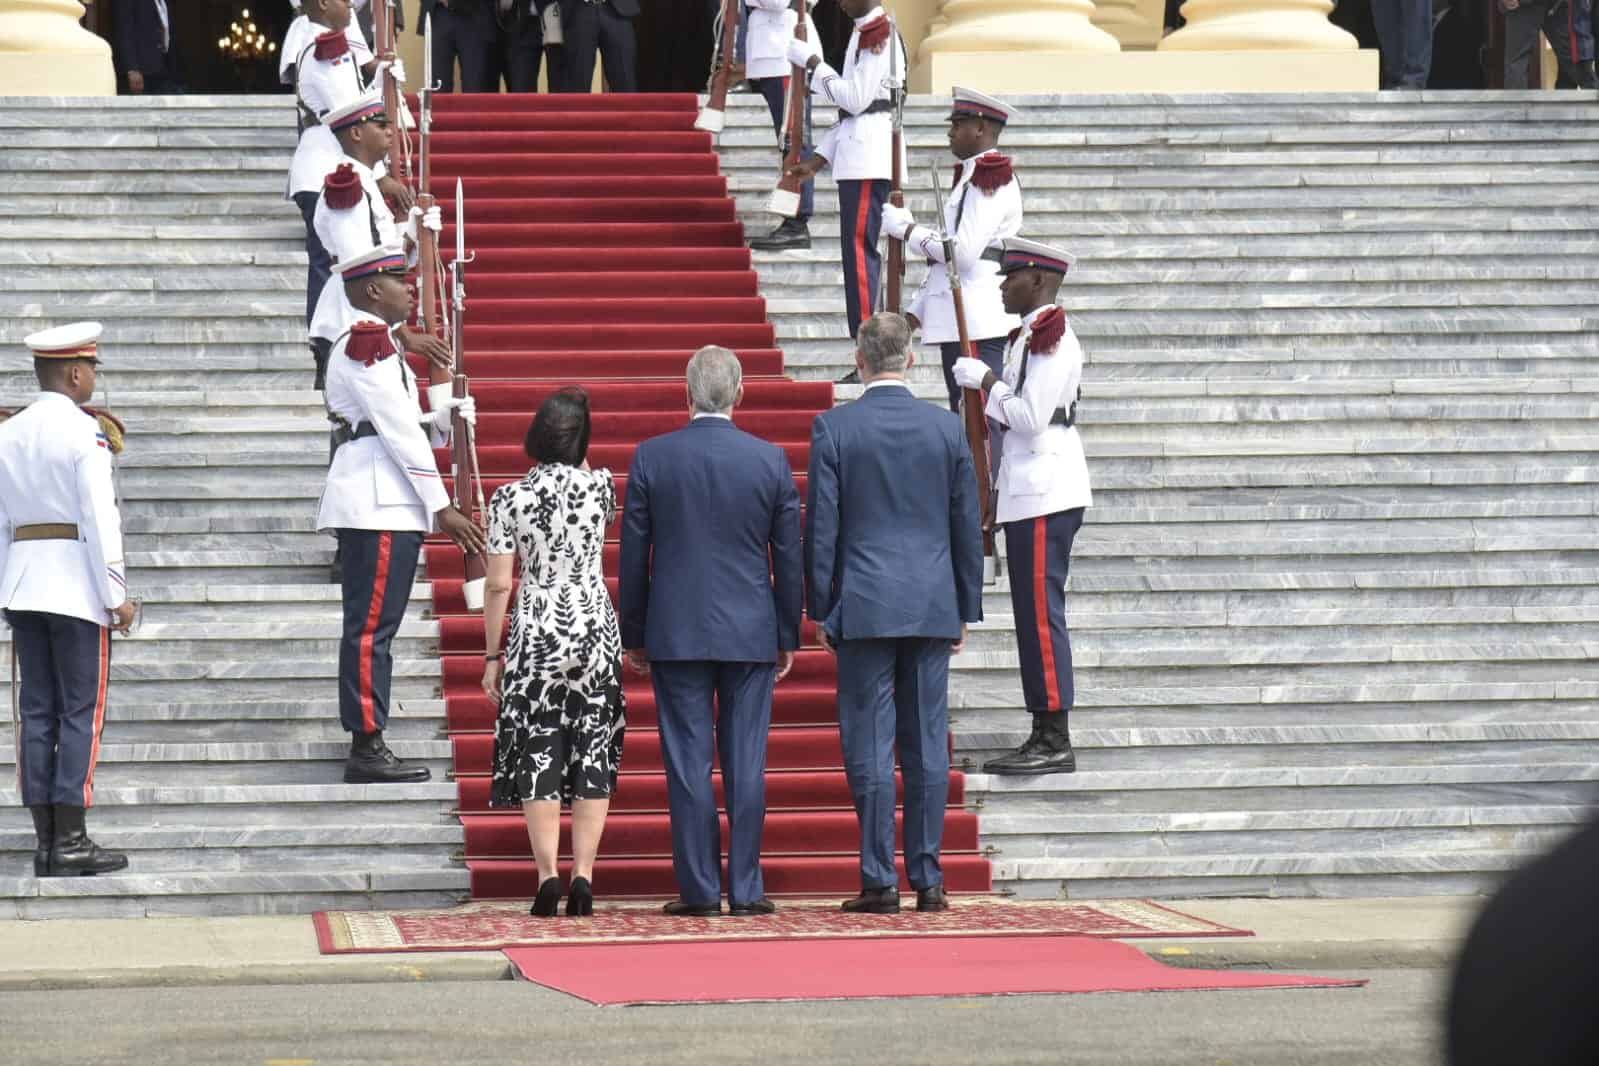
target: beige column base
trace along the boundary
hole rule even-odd
[[[1227,50],[1266,49],[1319,51],[1357,50],[1359,46],[1356,37],[1327,20],[1334,4],[1331,0],[1187,0],[1180,10],[1187,24],[1160,42],[1161,50],[1223,51]]]
[[[1156,47],[1164,33],[1165,0],[1096,0],[1093,25],[1108,32],[1118,40],[1123,50],[1147,50]]]
[[[0,0],[0,96],[109,96],[117,93],[110,44],[78,25],[84,9],[76,0]]]
[[[945,93],[954,85],[981,86],[985,92],[1000,94],[1055,93],[1107,94],[1136,93],[1375,91],[1379,82],[1378,51],[1247,51],[1153,51],[1106,54],[1080,53],[935,53],[914,68],[909,83],[913,92]]]
[[[923,39],[917,53],[924,61],[937,54],[952,52],[996,52],[1013,55],[1046,50],[1056,52],[1116,52],[1121,47],[1115,37],[1092,24],[1095,6],[1092,0],[946,0],[937,17],[948,24]]]

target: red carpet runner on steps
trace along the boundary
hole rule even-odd
[[[486,493],[526,472],[522,435],[542,398],[559,386],[579,382],[591,391],[595,424],[589,462],[613,469],[622,494],[633,448],[642,439],[683,426],[687,418],[682,372],[692,351],[711,342],[737,350],[748,376],[740,426],[786,447],[803,489],[810,422],[831,403],[832,385],[786,379],[735,208],[709,136],[692,129],[697,101],[688,95],[445,95],[435,97],[432,189],[450,223],[456,177],[464,179],[470,267],[466,338]],[[834,662],[807,637],[795,671],[777,690],[770,744],[764,869],[769,892],[847,894],[858,888],[858,835],[837,741]],[[441,629],[445,696],[474,898],[530,898],[537,885],[520,811],[490,811],[488,804],[494,710],[481,691],[482,620],[463,611],[460,553],[445,543],[429,543],[425,559]],[[596,869],[595,891],[602,896],[674,896],[667,800],[651,690],[630,674],[628,726],[621,778]],[[956,773],[946,825],[945,870],[952,891],[986,891],[990,886],[989,863],[977,852],[977,817],[963,808],[963,781]],[[614,526],[605,561],[613,592],[617,549]],[[454,248],[454,229],[447,225],[441,245]]]

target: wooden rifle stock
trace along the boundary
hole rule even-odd
[[[792,66],[787,105],[786,143],[782,166],[783,172],[772,198],[771,208],[774,213],[789,217],[798,217],[804,181],[791,175],[791,171],[803,161],[805,137],[805,114],[808,92],[808,74],[806,66]],[[805,0],[793,0],[791,6],[797,13],[794,38],[804,43],[808,38]]]
[[[439,336],[442,331],[439,285],[440,281],[438,235],[420,224],[418,230],[418,274],[420,286],[420,328],[430,336]],[[437,205],[431,190],[430,140],[432,86],[424,83],[418,95],[420,116],[418,128],[417,206],[425,213]],[[430,383],[436,385],[451,381],[451,369],[439,367],[429,362]],[[451,346],[458,367],[460,359],[459,344]],[[431,76],[431,63],[427,63],[425,79]],[[431,35],[425,43],[431,57]]]
[[[452,418],[452,504],[459,511],[476,521],[486,521],[486,516],[474,516],[475,495],[474,484],[477,466],[472,429],[456,410]],[[453,381],[452,395],[459,399],[469,396],[469,382],[464,365],[464,343],[465,263],[458,257],[450,266],[452,292],[451,345],[454,356],[454,377],[446,373],[446,380]],[[464,553],[464,576],[467,587],[486,578],[486,561],[481,554]],[[468,610],[482,610],[481,590],[475,604],[468,592]]]
[[[385,110],[391,121],[395,132],[388,151],[388,175],[403,183],[410,176],[406,173],[400,137],[406,136],[399,109],[404,105],[390,68],[386,67],[383,72],[383,95]],[[374,33],[376,40],[378,60],[391,65],[396,59],[393,21],[394,13],[389,0],[374,0]]]
[[[722,12],[722,32],[719,40],[717,59],[709,89],[706,110],[714,113],[719,117],[711,123],[714,132],[720,132],[721,126],[720,116],[726,111],[732,70],[736,53],[737,30],[741,0],[725,0]],[[699,128],[708,128],[697,121]]]
[[[903,86],[896,84],[893,89],[895,106],[891,143],[892,160],[891,167],[892,180],[888,199],[895,207],[904,208],[903,175],[904,142],[903,133]],[[891,238],[888,243],[886,268],[885,309],[899,314],[902,309],[905,268],[905,241]],[[895,71],[896,82],[901,75],[898,70],[899,40],[896,26],[888,47],[894,49],[891,70]]]

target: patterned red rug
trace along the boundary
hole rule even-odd
[[[842,914],[834,900],[781,902],[775,915],[757,918],[670,918],[660,913],[659,904],[603,906],[589,919],[537,919],[529,916],[525,905],[475,903],[448,910],[371,912],[317,912],[313,918],[323,954],[425,951],[484,951],[516,946],[920,937],[1077,936],[1116,938],[1250,936],[1250,931],[1231,928],[1145,900],[1111,900],[1088,902],[1013,901],[993,898],[954,899],[947,913],[919,914],[911,910],[891,917]]]

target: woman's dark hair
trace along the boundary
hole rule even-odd
[[[587,455],[591,434],[590,403],[588,393],[579,386],[570,386],[553,393],[541,405],[525,435],[524,448],[527,457],[541,464],[558,463],[574,466],[581,464]]]

